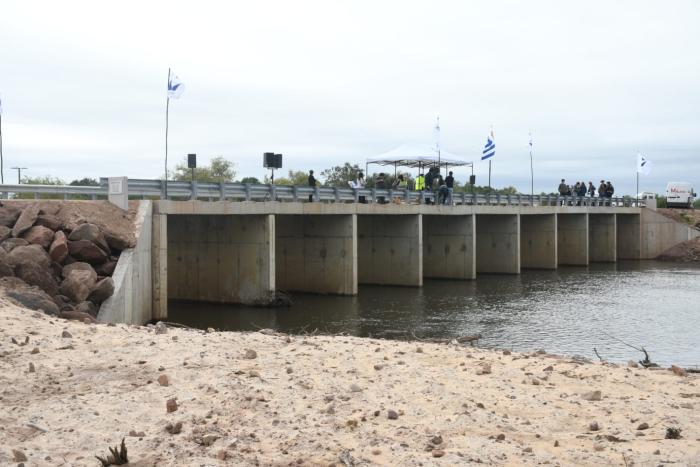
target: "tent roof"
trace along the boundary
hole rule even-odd
[[[443,150],[440,151],[440,157],[434,147],[429,145],[415,144],[405,144],[387,152],[374,157],[367,158],[367,163],[373,163],[381,165],[397,165],[413,167],[417,167],[420,165],[431,165],[439,163],[454,166],[461,166],[473,164],[472,162],[460,158],[460,157]]]

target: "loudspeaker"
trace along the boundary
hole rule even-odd
[[[475,185],[476,176],[474,175],[470,175],[469,182],[471,185]]]
[[[263,154],[263,166],[266,168],[277,169],[282,168],[282,154],[276,154],[271,152],[267,152]]]
[[[188,164],[188,168],[196,168],[196,154],[188,154],[187,156]]]

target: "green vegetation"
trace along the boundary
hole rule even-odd
[[[288,170],[288,177],[284,177],[274,178],[275,185],[298,186],[308,185],[308,179],[309,173],[301,171]],[[267,184],[271,183],[271,178],[265,175],[263,183]]]
[[[208,182],[213,183],[232,182],[236,174],[234,163],[225,159],[221,155],[211,159],[210,165],[206,166],[198,167],[194,169],[194,179],[198,182]],[[185,158],[183,162],[177,165],[174,171],[171,172],[170,177],[172,180],[185,181],[191,181],[193,177],[191,169],[187,167],[187,161]]]
[[[245,177],[240,180],[240,183],[247,184],[259,184],[261,183],[259,179],[255,177]]]
[[[336,166],[322,171],[320,176],[325,179],[324,185],[332,187],[346,188],[349,186],[347,182],[357,180],[358,174],[363,170],[356,164],[352,165],[348,162],[346,162],[341,166]]]
[[[656,199],[657,208],[666,208],[666,201],[667,201],[665,196],[658,196]]]

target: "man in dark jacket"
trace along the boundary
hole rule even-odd
[[[308,184],[309,186],[315,188],[317,183],[317,182],[313,174],[313,170],[309,170]],[[310,193],[309,198],[309,202],[313,202],[313,199],[314,195]]]

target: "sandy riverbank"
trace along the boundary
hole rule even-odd
[[[99,465],[94,456],[105,454],[125,436],[131,466],[164,465],[471,465],[477,463],[500,465],[658,465],[669,460],[680,465],[700,464],[700,377],[678,376],[667,370],[648,370],[578,362],[556,356],[497,352],[453,345],[402,342],[346,337],[303,337],[261,333],[204,332],[171,328],[159,335],[153,328],[88,324],[64,320],[19,308],[0,298],[0,465],[13,465],[13,448],[27,457],[26,465]],[[668,427],[682,428],[682,440],[664,439]],[[167,414],[165,401],[176,397],[179,409]],[[603,399],[590,401],[581,395],[600,390]],[[165,426],[182,422],[180,434],[170,434]],[[160,386],[158,378],[166,374],[170,385]],[[600,430],[590,431],[594,421]],[[65,330],[73,337],[61,337]]]

